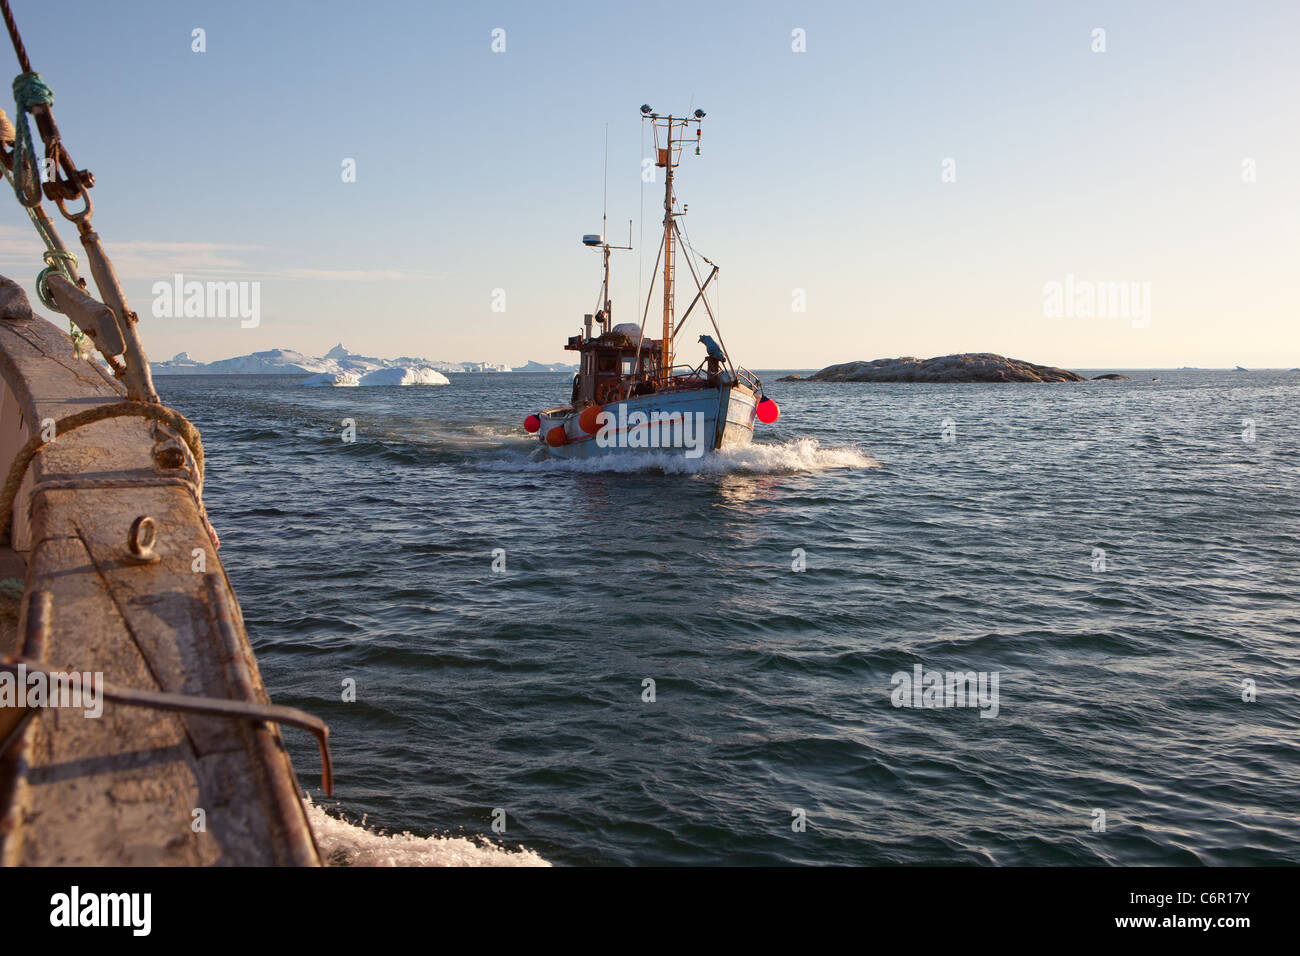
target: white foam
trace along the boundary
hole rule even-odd
[[[422,837],[406,832],[395,834],[375,832],[329,815],[324,808],[315,805],[309,795],[304,795],[303,802],[322,857],[328,865],[369,867],[392,866],[434,867],[439,866],[517,866],[544,867],[552,865],[534,852],[523,848],[513,851],[483,838],[474,839],[436,836]]]
[[[816,439],[802,438],[776,444],[756,443],[709,453],[692,460],[682,454],[656,451],[626,451],[585,459],[556,459],[539,449],[540,455],[524,459],[503,459],[482,463],[479,467],[500,471],[636,472],[659,471],[665,474],[721,474],[730,473],[789,474],[815,473],[835,469],[857,469],[878,467],[879,463],[854,447],[822,447]]]

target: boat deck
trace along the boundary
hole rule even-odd
[[[102,420],[61,436],[33,459],[14,509],[12,547],[0,551],[0,578],[25,578],[25,597],[0,601],[0,652],[38,660],[50,670],[101,672],[105,681],[123,687],[268,703],[235,600],[186,469],[164,467],[153,454],[160,427],[138,417]],[[87,718],[81,709],[38,708],[17,743],[0,758],[0,863],[41,865],[310,865],[320,863],[294,774],[275,725],[221,717],[169,712],[105,702],[101,718]],[[73,355],[70,338],[48,322],[0,320],[0,466],[5,467],[40,422],[124,399],[120,386],[96,366]],[[129,528],[143,514],[157,522],[157,564],[132,563],[127,547]],[[30,610],[42,591],[51,595],[48,627]]]

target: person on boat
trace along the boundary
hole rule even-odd
[[[701,334],[698,341],[705,345],[707,351],[708,379],[710,386],[717,386],[719,378],[720,365],[726,361],[726,355],[716,341],[706,334]]]

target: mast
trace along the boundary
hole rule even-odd
[[[664,152],[663,161],[666,168],[664,209],[663,304],[663,331],[661,361],[662,384],[667,384],[670,378],[673,361],[672,335],[673,327],[673,273],[675,248],[672,210],[674,170],[673,153],[673,132],[675,120],[669,115],[667,130],[667,148]]]
[[[660,362],[660,385],[668,385],[672,375],[673,354],[676,240],[675,213],[673,209],[674,195],[674,171],[679,162],[684,133],[693,123],[696,127],[697,146],[695,152],[699,153],[700,124],[705,115],[704,110],[696,109],[691,117],[662,116],[652,111],[647,104],[641,107],[642,117],[651,120],[655,130],[656,166],[665,170],[663,261],[662,270],[663,302],[663,327]],[[661,146],[660,135],[661,131],[665,134]]]
[[[602,211],[603,265],[602,308],[604,315],[604,320],[602,324],[602,333],[607,333],[613,328],[612,317],[612,304],[610,296],[610,249],[607,228],[608,188],[608,124],[606,124],[605,131],[604,162],[604,177]]]
[[[603,282],[603,305],[604,317],[602,333],[607,333],[613,328],[612,311],[612,302],[610,296],[610,246],[607,241],[603,246],[604,275]]]

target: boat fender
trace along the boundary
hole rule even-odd
[[[600,415],[605,411],[602,405],[592,405],[583,410],[579,418],[579,427],[587,434],[594,435],[599,431],[600,427],[598,420]]]

